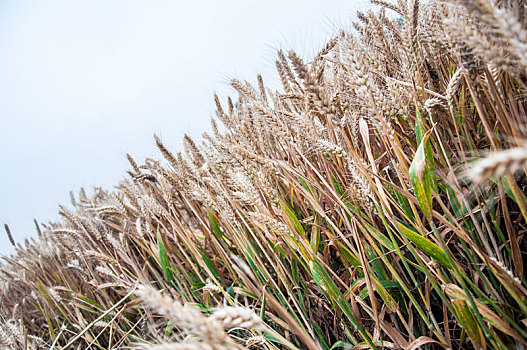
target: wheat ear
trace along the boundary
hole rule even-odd
[[[143,303],[161,314],[169,317],[176,322],[178,326],[188,329],[202,339],[212,343],[221,343],[225,341],[227,337],[223,329],[216,323],[210,321],[197,309],[187,304],[183,304],[173,299],[169,296],[164,295],[154,288],[147,286],[139,286],[136,294],[142,299]]]
[[[476,185],[481,184],[492,178],[498,177],[505,174],[510,174],[527,166],[527,144],[521,147],[517,147],[506,150],[493,153],[486,157],[478,161],[463,174],[466,176]]]
[[[4,224],[4,227],[7,234],[9,240],[12,245],[16,247],[16,244],[11,233],[8,225],[6,224]]]
[[[265,329],[265,326],[261,319],[250,309],[241,307],[225,307],[216,310],[208,319],[213,322],[222,328],[229,328],[238,327],[250,329]]]

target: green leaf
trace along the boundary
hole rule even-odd
[[[340,347],[341,348],[348,349],[352,349],[353,347],[353,345],[342,341],[337,341],[337,342],[333,344],[333,346],[328,350],[333,350]]]
[[[372,282],[373,281],[375,285],[375,289],[377,292],[381,297],[385,303],[388,308],[392,311],[398,310],[399,308],[398,304],[396,302],[390,294],[384,287],[377,279],[378,278],[372,278]]]
[[[381,245],[390,250],[394,250],[395,248],[393,242],[387,237],[374,227],[369,224],[365,221],[363,227],[368,230],[368,231]]]
[[[389,278],[388,277],[384,269],[382,264],[381,259],[377,259],[378,257],[370,246],[366,246],[366,253],[367,257],[369,260],[377,277],[382,280],[386,280]]]
[[[205,251],[200,251],[200,254],[208,269],[213,275],[217,280],[221,281],[221,279],[217,270],[214,264],[210,258],[208,256]]]
[[[298,286],[300,283],[300,278],[299,274],[298,267],[296,260],[292,259],[291,264],[291,268],[292,276],[294,281]]]
[[[309,265],[313,279],[318,286],[329,296],[333,303],[337,305],[347,317],[350,322],[354,325],[367,343],[374,349],[376,348],[371,339],[369,334],[362,328],[354,316],[353,311],[351,306],[333,280],[320,263],[320,262],[313,258],[309,263]]]
[[[417,141],[419,146],[425,136],[427,135],[426,128],[423,122],[422,118],[418,112],[416,122],[416,135]],[[429,163],[433,166],[434,164],[432,148],[430,143],[426,142],[425,146],[424,144],[424,149],[426,157]]]
[[[463,203],[459,201],[457,196],[455,192],[451,186],[447,185],[446,186],[446,190],[447,196],[449,200],[450,206],[451,206],[455,216],[459,218],[460,217],[464,215],[468,212],[467,209]]]
[[[300,222],[293,212],[288,206],[286,203],[284,203],[280,198],[280,204],[282,208],[286,215],[286,219],[290,225],[291,226],[293,227],[295,232],[302,236],[306,235],[304,230]]]
[[[221,239],[222,235],[223,237],[223,233],[221,230],[217,221],[217,220],[212,212],[208,209],[207,208],[207,213],[210,225],[213,232],[216,237],[216,238]]]
[[[298,179],[301,184],[304,188],[305,189],[312,195],[313,195],[313,192],[302,177],[298,176]]]
[[[337,193],[341,196],[344,194],[344,191],[338,182],[336,178],[332,175],[331,174],[331,178],[334,186]]]
[[[314,252],[317,253],[319,249],[321,239],[320,228],[313,226],[311,233],[310,242],[311,247]]]
[[[416,119],[415,130],[416,140],[418,144],[418,146],[421,142],[426,133],[426,130],[421,116],[418,110],[416,113]]]
[[[278,339],[274,337],[271,333],[267,332],[262,332],[263,336],[270,341],[275,343],[282,344],[282,342]]]
[[[518,199],[514,194],[512,190],[509,182],[505,176],[503,176],[502,179],[503,187],[506,194],[512,199],[513,199],[516,204],[518,204]],[[524,194],[520,192],[523,201],[527,203],[527,198]],[[495,178],[494,178],[490,180],[497,185],[499,181]]]
[[[162,269],[164,275],[170,283],[171,282],[172,282],[174,278],[173,279],[172,267],[168,258],[162,239],[159,229],[157,232],[157,237],[159,253],[159,262]]]
[[[444,266],[451,269],[453,267],[446,253],[438,246],[426,238],[417,233],[403,224],[399,222],[397,222],[401,232],[413,243],[422,251],[427,255],[432,258],[436,260]]]
[[[404,212],[408,218],[412,218],[413,217],[413,213],[405,196],[397,191],[394,191],[396,198]]]
[[[171,332],[174,327],[174,321],[172,320],[168,320],[165,330],[165,337],[169,337]]]
[[[236,282],[237,281],[234,281],[227,290],[228,291],[226,291],[228,295],[232,298],[234,298],[235,297],[234,292],[234,286]]]
[[[338,249],[341,254],[352,266],[356,267],[360,267],[361,263],[359,259],[345,246],[341,244],[337,244]]]
[[[464,299],[458,299],[452,301],[452,305],[455,311],[457,319],[461,325],[466,331],[468,336],[473,343],[476,349],[486,349],[486,344],[484,334],[471,309],[467,303]]]
[[[329,350],[329,345],[327,342],[325,334],[322,330],[316,323],[312,323],[313,330],[314,330],[317,336],[319,342],[322,347],[323,350]]]
[[[80,294],[76,294],[77,297],[88,303],[92,305],[100,310],[105,310],[105,307],[104,307],[99,303],[98,302],[91,299],[85,296]]]
[[[392,280],[379,280],[379,283],[385,288],[396,288],[402,290],[400,283]]]
[[[49,315],[48,312],[43,311],[45,310],[37,303],[37,307],[40,312],[45,316],[48,326],[50,334],[52,339],[55,339],[55,331],[53,325],[53,324]],[[37,280],[35,282],[39,290],[48,298],[48,294],[46,290],[42,284]]]
[[[425,146],[430,135],[430,131],[428,131],[423,138],[417,150],[409,170],[409,174],[411,183],[420,206],[428,220],[431,220],[432,214],[432,170],[429,164],[427,164],[427,158],[425,152]]]

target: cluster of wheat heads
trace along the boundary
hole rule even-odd
[[[223,104],[216,98],[218,119],[225,125],[221,130],[213,120],[213,135],[205,134],[201,145],[186,137],[184,154],[172,154],[157,137],[155,141],[165,160],[148,159],[140,166],[130,157],[130,174],[113,193],[97,189],[93,195],[72,196],[73,211],[61,207],[62,221],[38,227],[39,238],[26,243],[0,267],[0,339],[13,348],[97,349],[147,347],[162,349],[213,349],[236,348],[286,349],[447,348],[502,349],[527,346],[527,296],[525,268],[527,202],[525,173],[527,35],[525,2],[484,0],[440,2],[399,1],[395,4],[377,0],[375,11],[359,14],[352,33],[341,32],[308,63],[293,53],[278,52],[276,67],[282,83],[282,91],[269,91],[259,76],[256,85],[233,80],[239,99]],[[490,158],[469,165],[491,152]]]

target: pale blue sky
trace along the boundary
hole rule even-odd
[[[182,137],[186,133],[197,139],[210,128],[210,119],[214,114],[213,92],[235,95],[228,87],[229,78],[236,77],[253,81],[260,72],[271,86],[278,86],[273,64],[277,48],[294,49],[307,58],[341,28],[349,26],[356,10],[367,7],[367,1],[334,0],[318,1],[233,0],[211,1],[74,1],[3,1],[0,5],[0,223],[8,223],[17,243],[34,234],[33,217],[42,222],[57,219],[58,203],[69,204],[69,190],[77,192],[82,186],[89,190],[96,186],[111,188],[119,182],[128,166],[125,156],[126,151],[139,161],[152,154],[158,157],[152,135],[157,133],[169,148],[175,151],[182,149]],[[3,231],[0,235],[0,255],[13,251]]]

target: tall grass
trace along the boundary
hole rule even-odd
[[[159,138],[155,140],[164,160],[147,159],[140,166],[130,157],[130,174],[113,193],[98,189],[88,196],[83,190],[72,201],[73,211],[61,206],[62,221],[37,227],[40,237],[17,248],[0,269],[1,341],[14,348],[95,349],[145,347],[160,349],[214,349],[239,348],[286,349],[375,349],[460,348],[495,349],[522,348],[527,345],[526,232],[527,203],[525,170],[526,160],[527,9],[524,1],[399,1],[395,4],[375,0],[376,10],[359,14],[353,33],[342,32],[334,38],[308,63],[292,52],[278,52],[276,67],[282,83],[282,91],[269,91],[259,75],[256,85],[234,79],[237,100],[217,101],[217,119],[224,124],[223,132],[213,120],[213,135],[204,135],[200,144],[185,136],[185,154],[172,154]]]

